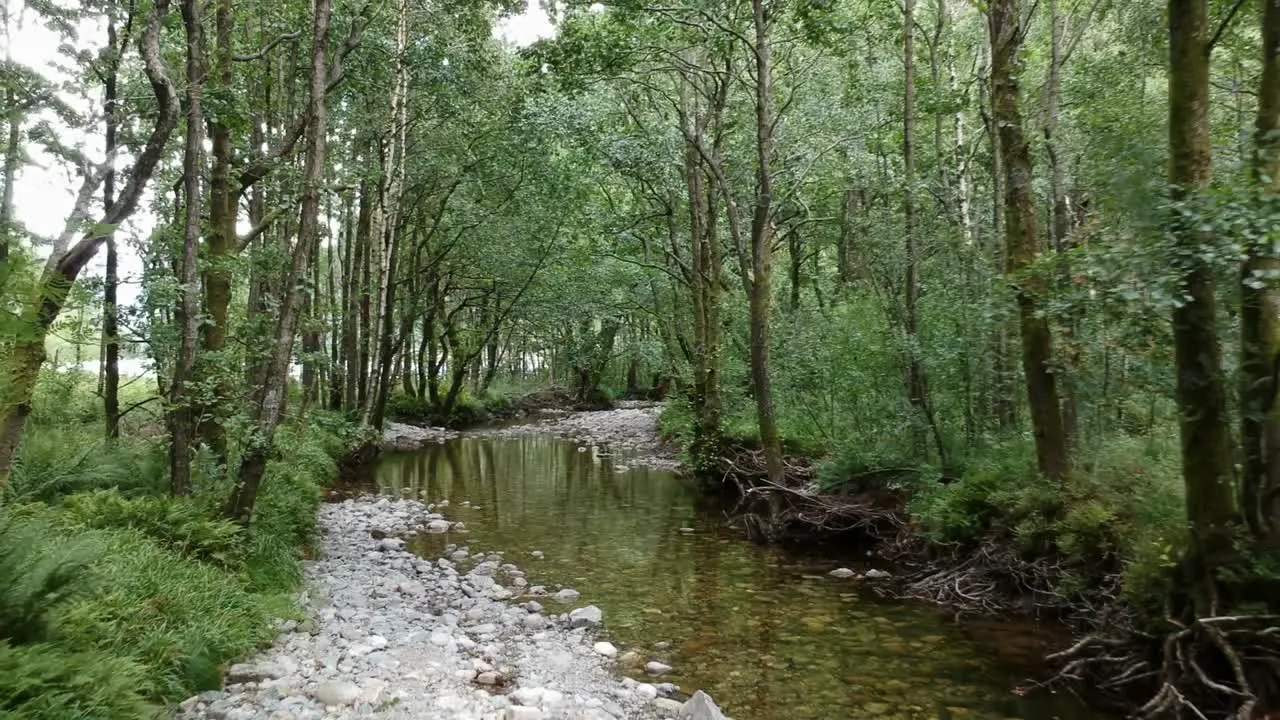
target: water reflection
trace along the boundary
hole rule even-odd
[[[573,586],[604,610],[610,639],[623,650],[637,650],[644,660],[659,659],[677,668],[669,678],[684,690],[707,689],[737,720],[790,720],[828,718],[1022,718],[1040,720],[1094,717],[1055,697],[1021,698],[1009,691],[1026,671],[997,664],[994,649],[972,639],[932,609],[876,601],[849,582],[826,579],[830,561],[801,557],[745,542],[726,529],[722,511],[698,500],[697,492],[667,472],[627,466],[627,459],[548,437],[527,436],[498,439],[469,437],[380,460],[369,482],[384,494],[414,497],[430,502],[450,501],[449,517],[465,522],[471,533],[421,537],[417,547],[428,556],[443,555],[446,542],[467,546],[473,551],[501,550],[527,571],[532,584]],[[1006,641],[987,627],[980,636],[998,644]]]

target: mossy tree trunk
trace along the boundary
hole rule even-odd
[[[1248,246],[1241,277],[1241,436],[1244,458],[1241,496],[1244,516],[1255,536],[1280,540],[1280,404],[1276,403],[1278,391],[1277,374],[1280,369],[1280,294],[1274,287],[1280,264],[1274,246],[1278,239],[1272,231]],[[1263,68],[1258,94],[1253,172],[1260,199],[1259,208],[1264,214],[1280,193],[1280,0],[1263,0],[1262,20],[1263,36]]]
[[[1186,301],[1173,312],[1177,399],[1180,412],[1180,428],[1186,507],[1192,541],[1185,565],[1188,588],[1197,616],[1212,614],[1216,604],[1215,569],[1233,558],[1232,530],[1238,519],[1233,482],[1234,459],[1227,415],[1225,385],[1216,326],[1216,297],[1211,269],[1203,256],[1209,241],[1190,208],[1183,205],[1170,220]],[[1175,203],[1191,204],[1211,179],[1211,146],[1209,126],[1209,50],[1206,0],[1169,0],[1169,108],[1170,182]]]

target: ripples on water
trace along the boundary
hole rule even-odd
[[[1006,718],[1079,720],[1096,717],[1060,696],[1019,697],[1012,692],[1044,650],[1044,632],[998,623],[956,625],[931,608],[880,601],[853,581],[828,579],[824,574],[839,562],[750,544],[726,527],[724,514],[669,472],[627,466],[627,459],[543,435],[495,439],[467,437],[412,453],[385,455],[362,481],[384,494],[450,502],[448,517],[465,522],[470,533],[420,537],[417,550],[430,557],[444,556],[448,542],[477,551],[500,551],[527,571],[531,584],[572,586],[604,611],[609,639],[621,648],[676,667],[664,680],[678,683],[684,692],[706,689],[735,720]],[[644,678],[638,668],[622,668],[623,672]],[[564,611],[544,597],[549,612]],[[541,549],[545,560],[529,555]]]

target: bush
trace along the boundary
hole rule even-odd
[[[134,720],[161,717],[161,709],[147,702],[137,690],[145,684],[146,669],[131,661],[99,652],[71,652],[50,644],[11,646],[0,639],[0,718],[18,720],[66,720],[74,718],[92,718],[96,720]]]
[[[1042,542],[1043,520],[1057,514],[1062,504],[1059,490],[1036,470],[1034,451],[1026,441],[1010,441],[994,446],[972,461],[961,477],[955,482],[924,481],[909,502],[910,513],[930,538],[942,542],[972,543],[989,532],[998,532],[1017,539],[1024,548],[1033,549]]]

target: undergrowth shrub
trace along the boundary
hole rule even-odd
[[[818,477],[819,488],[825,492],[839,492],[858,493],[888,488],[898,489],[928,474],[928,468],[921,467],[922,460],[907,441],[872,444],[853,443],[842,448],[836,455],[819,466]]]
[[[477,424],[487,419],[488,413],[484,402],[463,391],[459,395],[452,410],[447,415],[427,399],[401,392],[394,393],[388,398],[387,417],[395,421],[418,425],[456,427],[465,427]]]
[[[396,421],[413,424],[427,424],[435,416],[434,407],[427,398],[420,398],[415,395],[402,392],[395,392],[388,398],[386,411],[387,417]]]
[[[163,445],[138,438],[103,444],[98,425],[32,426],[21,450],[12,485],[0,503],[0,720],[89,718],[107,720],[158,717],[159,703],[180,700],[200,690],[220,687],[223,667],[267,643],[274,634],[273,618],[295,615],[290,593],[303,580],[299,560],[313,539],[323,486],[337,476],[337,459],[370,437],[337,414],[315,410],[306,423],[282,426],[249,529],[222,519],[221,509],[231,487],[225,468],[206,452],[196,455],[192,498],[169,498]]]
[[[944,483],[935,480],[923,480],[909,501],[909,511],[927,536],[939,542],[972,543],[991,531],[1017,538],[1023,548],[1032,549],[1042,541],[1042,519],[1057,514],[1061,500],[1053,484],[1041,477],[1036,468],[1034,451],[1026,441],[1010,441],[995,446],[971,461],[962,476],[955,482]]]
[[[663,440],[674,443],[683,448],[687,448],[692,438],[694,423],[694,413],[692,403],[685,397],[673,397],[667,401],[660,412],[658,419],[658,429]]]
[[[1123,572],[1125,598],[1145,611],[1160,612],[1159,604],[1168,596],[1170,572],[1181,555],[1184,536],[1182,484],[1175,433],[1167,441],[1119,436],[1090,449],[1062,486],[1038,474],[1031,441],[1009,441],[995,445],[972,459],[965,473],[954,483],[923,482],[909,501],[910,514],[927,536],[937,541],[972,545],[992,532],[1013,541],[1027,558],[1058,553],[1069,560],[1062,590],[1067,593],[1095,584],[1108,573]]]

